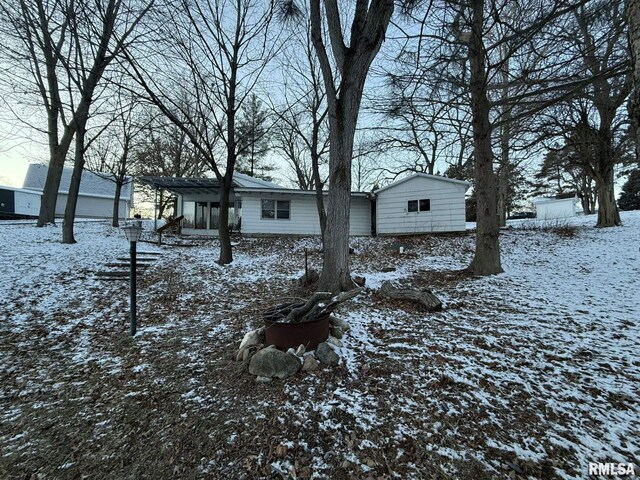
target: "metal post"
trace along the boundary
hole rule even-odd
[[[130,301],[131,323],[131,334],[133,337],[136,333],[137,325],[137,320],[136,315],[137,311],[136,298],[136,252],[136,246],[137,242],[133,241],[130,244]]]

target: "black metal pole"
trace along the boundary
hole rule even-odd
[[[130,244],[130,298],[131,332],[132,337],[136,334],[137,324],[136,312],[137,308],[136,303],[136,242],[132,241]]]

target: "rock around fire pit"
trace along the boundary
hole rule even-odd
[[[275,378],[283,379],[291,376],[300,371],[312,371],[317,369],[321,363],[330,366],[339,365],[341,357],[342,338],[349,329],[347,322],[330,314],[327,319],[331,333],[324,341],[319,343],[314,351],[308,351],[302,343],[295,348],[289,348],[285,351],[279,349],[274,345],[265,345],[265,327],[248,332],[243,339],[237,353],[236,360],[248,363],[249,373],[257,376],[256,380],[263,382]]]
[[[280,304],[267,310],[263,316],[264,326],[246,333],[240,344],[235,360],[248,363],[250,373],[257,376],[257,381],[267,381],[273,378],[287,378],[300,370],[307,371],[315,370],[321,362],[332,367],[340,362],[341,340],[350,327],[346,322],[332,314],[336,307],[343,302],[356,296],[361,291],[357,289],[334,296],[329,293],[323,292],[316,293],[306,302]]]

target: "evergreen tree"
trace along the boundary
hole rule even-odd
[[[622,188],[622,192],[618,201],[618,205],[621,210],[636,210],[640,209],[640,169],[632,171],[627,181]]]
[[[252,94],[243,106],[237,127],[238,143],[238,164],[235,168],[238,172],[269,181],[273,180],[269,173],[275,170],[274,166],[266,163],[264,158],[271,148],[270,139],[269,111],[263,105],[261,100],[256,94]]]

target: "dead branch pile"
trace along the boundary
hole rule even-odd
[[[309,298],[306,302],[290,303],[281,304],[271,308],[264,312],[263,317],[273,322],[294,323],[309,322],[323,317],[330,314],[342,303],[357,296],[361,291],[361,289],[354,289],[347,292],[343,292],[334,296],[329,292],[317,292]]]
[[[431,291],[424,289],[420,290],[414,289],[402,289],[394,287],[389,281],[384,281],[379,291],[379,292],[382,297],[393,300],[401,300],[408,301],[420,304],[428,311],[434,311],[442,309],[442,303]]]

